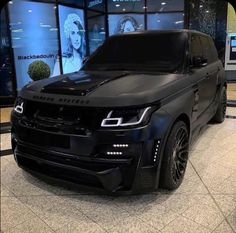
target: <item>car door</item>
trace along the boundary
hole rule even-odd
[[[202,47],[203,55],[207,60],[207,66],[201,69],[205,70],[204,72],[206,75],[206,79],[204,83],[205,87],[203,88],[206,90],[206,94],[205,92],[204,95],[206,98],[206,102],[205,104],[206,108],[210,106],[213,102],[214,101],[217,89],[217,79],[218,73],[219,71],[218,66],[217,52],[214,53],[214,47],[213,40],[211,44],[211,42],[209,37],[205,36],[200,36],[201,43]]]
[[[208,70],[207,66],[205,67],[194,67],[193,62],[194,57],[203,57],[203,50],[199,35],[197,34],[192,34],[190,40],[190,56],[191,74],[191,78],[193,85],[195,93],[195,99],[197,99],[197,108],[195,107],[197,109],[194,109],[196,118],[200,117],[200,116],[204,111],[207,107],[208,103],[208,83],[207,76]]]

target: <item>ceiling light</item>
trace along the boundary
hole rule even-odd
[[[9,4],[13,4],[13,1],[9,1]]]
[[[51,25],[45,24],[40,24],[40,27],[47,27],[47,28],[51,27]]]
[[[117,4],[114,6],[119,7],[120,7],[120,4]]]
[[[162,6],[166,5],[166,2],[162,2],[161,4]]]
[[[176,21],[175,24],[180,24],[184,22],[185,21]]]
[[[12,32],[16,33],[23,32],[23,29],[16,29],[12,30]]]
[[[51,28],[48,30],[53,31],[58,31],[58,28]]]
[[[28,13],[32,13],[32,10],[30,9],[29,8]]]
[[[125,7],[124,9],[123,7],[123,11],[126,11]]]

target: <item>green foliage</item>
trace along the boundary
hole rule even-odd
[[[41,80],[42,79],[51,77],[50,76],[50,68],[48,64],[40,60],[39,60],[32,62],[29,66],[28,70],[28,74],[33,81]]]

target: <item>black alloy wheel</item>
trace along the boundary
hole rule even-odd
[[[173,147],[173,160],[172,171],[171,169],[173,180],[176,182],[174,183],[179,183],[183,178],[186,169],[188,158],[188,149],[189,145],[188,138],[188,133],[184,127],[181,127],[177,132],[174,146]]]
[[[179,187],[183,180],[185,172],[187,166],[189,150],[189,133],[186,124],[182,121],[177,121],[173,126],[167,141],[164,152],[163,159],[161,167],[160,186],[161,187],[166,189],[173,190]]]

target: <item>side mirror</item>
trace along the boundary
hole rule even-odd
[[[198,56],[194,56],[192,59],[192,62],[193,68],[198,68],[203,67],[207,65],[207,59],[203,57]]]

